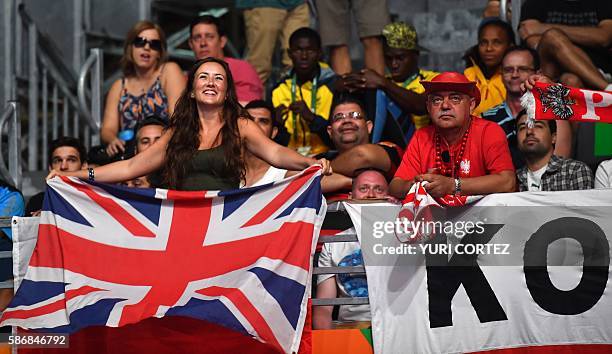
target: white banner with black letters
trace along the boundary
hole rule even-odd
[[[367,276],[372,317],[374,348],[376,353],[460,353],[494,349],[549,345],[612,344],[612,290],[608,281],[610,261],[609,241],[612,237],[612,190],[499,194],[486,197],[471,206],[447,209],[432,219],[418,218],[406,229],[405,220],[396,219],[401,207],[388,204],[345,204],[360,238]],[[413,232],[417,229],[436,236],[425,244],[399,243],[397,232]]]

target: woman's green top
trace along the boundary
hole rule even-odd
[[[224,145],[219,146],[204,150],[198,150],[193,159],[191,165],[187,170],[186,176],[184,177],[179,189],[188,191],[201,190],[222,190],[235,189],[239,188],[239,180],[234,177],[228,175],[226,171]]]

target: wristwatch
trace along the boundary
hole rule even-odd
[[[457,196],[461,194],[461,182],[460,178],[456,178],[454,179],[455,189],[455,193],[453,193]]]

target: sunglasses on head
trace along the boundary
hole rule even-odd
[[[132,44],[137,48],[142,48],[146,46],[146,44],[150,44],[149,45],[152,50],[158,51],[158,52],[162,50],[162,43],[160,39],[149,40],[145,38],[141,37],[137,37],[133,40]]]

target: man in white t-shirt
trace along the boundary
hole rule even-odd
[[[595,176],[595,188],[597,189],[608,188],[612,188],[612,160],[607,160],[602,162],[601,162],[596,171]]]
[[[525,111],[521,111],[517,118],[517,135],[518,147],[525,159],[526,165],[517,171],[517,177],[519,184],[519,191],[561,191],[585,189],[593,189],[593,179],[592,172],[586,164],[580,161],[562,158],[553,154],[556,140],[556,120],[536,120],[530,127]]]
[[[317,283],[316,298],[353,297],[368,297],[368,290],[365,274],[326,274],[318,276]],[[355,242],[324,243],[318,262],[318,267],[356,266],[364,265],[359,244]],[[362,170],[353,180],[351,199],[371,199],[388,198],[388,185],[384,175],[380,170]],[[342,322],[349,321],[371,321],[370,305],[341,305],[339,311],[338,320]],[[313,329],[328,329],[332,327],[332,318],[333,306],[315,306],[313,310]],[[352,228],[344,232],[355,234],[356,229]]]
[[[277,168],[271,165],[246,151],[246,183],[240,187],[248,187],[257,186],[277,181],[284,179],[287,174],[287,170]],[[273,106],[262,100],[256,100],[248,103],[245,107],[249,114],[251,119],[257,124],[268,138],[274,139],[278,132],[278,128],[273,117]]]
[[[258,186],[278,181],[299,173],[299,171],[290,171],[274,167],[250,153],[246,151],[246,169],[245,184],[241,184],[241,188]],[[278,126],[272,115],[273,109],[271,105],[262,100],[256,100],[248,103],[246,107],[251,119],[259,126],[267,137],[274,139],[278,132]],[[321,186],[323,193],[333,192],[347,188],[351,185],[351,178],[335,173],[331,175],[322,177],[321,182]]]

